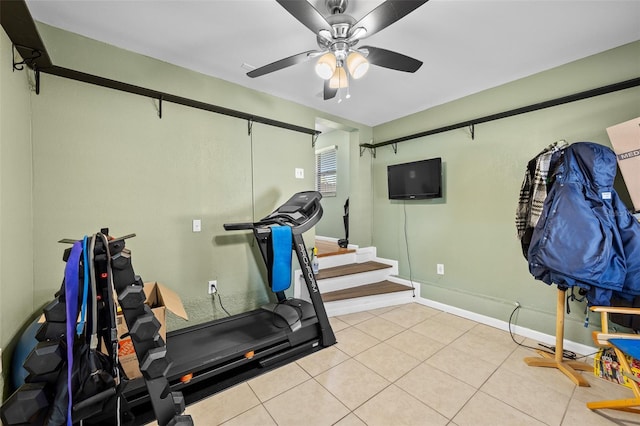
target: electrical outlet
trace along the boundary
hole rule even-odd
[[[437,264],[437,274],[440,275],[444,275],[444,264]]]
[[[298,179],[304,179],[304,169],[302,168],[295,168],[295,177]]]
[[[212,295],[216,293],[217,291],[217,280],[211,280],[209,281],[208,282],[208,294]]]

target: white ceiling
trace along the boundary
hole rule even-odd
[[[313,60],[253,79],[246,76],[244,63],[259,67],[291,55],[317,48],[315,35],[273,0],[81,0],[27,0],[28,7],[36,20],[129,50],[280,97],[363,124],[373,126],[640,39],[640,0],[431,0],[404,18],[359,43],[396,51],[423,61],[424,65],[413,74],[372,66],[367,74],[350,85],[351,98],[338,103],[336,98],[326,101],[322,99],[322,81],[313,70]],[[350,0],[346,12],[358,20],[380,4],[381,0]],[[324,15],[328,15],[324,0],[309,0]]]

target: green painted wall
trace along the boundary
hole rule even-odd
[[[10,370],[10,360],[15,342],[13,340],[16,330],[23,328],[29,319],[29,313],[34,311],[33,289],[34,285],[33,276],[32,181],[32,150],[30,140],[30,86],[27,72],[12,72],[12,53],[11,44],[3,29],[0,34],[0,348],[2,348],[2,369],[4,373],[0,379],[0,401],[5,390],[5,376]]]
[[[41,95],[32,97],[34,192],[34,249],[35,303],[49,300],[58,286],[62,270],[60,238],[77,238],[107,226],[113,235],[138,234],[126,244],[132,251],[135,270],[146,281],[160,281],[179,293],[190,316],[189,322],[169,316],[169,330],[224,316],[219,304],[206,295],[207,280],[216,279],[225,308],[232,313],[248,310],[265,302],[269,295],[264,283],[264,269],[251,233],[224,232],[223,223],[260,219],[297,191],[313,189],[314,152],[310,135],[299,133],[255,123],[249,136],[246,121],[168,103],[163,103],[163,119],[157,117],[157,102],[147,98],[43,74]],[[44,25],[38,25],[54,64],[310,128],[318,117],[336,122],[341,120],[296,104]],[[342,124],[355,129],[356,138],[348,141],[355,146],[371,137],[371,128],[342,120]],[[355,157],[354,170],[363,161],[362,173],[369,174],[371,159]],[[202,233],[192,233],[192,219],[202,219]],[[295,167],[305,168],[305,180],[294,179]],[[370,229],[360,228],[359,239],[370,241]],[[309,231],[305,236],[311,247],[314,233]]]
[[[556,290],[530,277],[516,234],[514,220],[517,201],[527,162],[550,143],[560,139],[570,142],[591,141],[610,146],[605,128],[640,115],[640,87],[475,126],[475,141],[466,128],[401,143],[396,155],[390,146],[377,150],[377,157],[373,162],[373,242],[381,256],[400,260],[400,275],[420,282],[423,297],[507,321],[516,301],[523,305],[517,324],[554,335]],[[640,76],[640,41],[428,110],[374,128],[375,141],[378,142],[586,90]],[[444,198],[440,200],[401,202],[387,200],[386,165],[391,164],[442,156],[444,167]],[[576,304],[567,322],[567,338],[591,345],[590,331],[582,327],[584,306]],[[436,263],[445,264],[445,275],[436,275]],[[408,239],[409,258],[406,251],[406,239]]]
[[[350,177],[349,164],[350,160],[349,143],[349,133],[341,130],[336,130],[323,134],[319,136],[316,143],[316,149],[320,149],[328,146],[337,146],[337,191],[335,197],[324,197],[322,201],[323,209],[323,218],[316,227],[316,234],[322,236],[336,238],[340,239],[345,237],[345,232],[343,219],[344,213],[344,204],[350,194]]]

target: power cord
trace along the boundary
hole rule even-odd
[[[412,270],[409,250],[408,239],[407,224],[406,201],[403,201],[404,221],[404,233],[408,264],[409,272],[409,276],[413,292],[413,297],[415,297],[415,288],[412,277]]]
[[[509,333],[512,340],[515,343],[519,346],[538,351],[540,349],[538,348],[526,345],[524,343],[516,341],[515,336],[512,330],[512,326],[513,318],[516,313],[520,308],[520,307],[519,303],[514,309],[509,317],[508,326]],[[547,351],[543,351],[553,354],[555,352]]]
[[[213,295],[212,293],[212,305],[214,309],[216,308],[216,304],[215,303],[217,294],[218,298],[220,306],[222,309],[226,314],[226,315],[230,317],[231,315],[225,308],[223,305],[219,290],[216,289],[216,291]]]
[[[520,308],[522,306],[518,305],[512,312],[509,318],[508,326],[510,335],[513,342],[522,347],[538,351],[542,349],[526,345],[521,342],[516,341],[512,328],[513,317]],[[599,351],[584,355],[578,357],[577,354],[571,351],[563,350],[563,357],[568,359],[573,360],[585,359],[597,354]],[[547,349],[542,352],[544,352],[555,355],[555,346],[550,346],[540,343],[537,344],[541,347]]]

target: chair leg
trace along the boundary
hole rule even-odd
[[[640,407],[640,399],[634,398],[629,398],[631,399],[610,400],[590,402],[587,403],[587,407],[591,410],[604,409],[611,409],[628,412],[640,414],[640,409],[632,408],[633,407]]]

